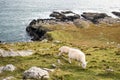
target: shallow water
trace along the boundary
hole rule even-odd
[[[28,24],[32,19],[41,18],[48,18],[50,13],[55,10],[71,10],[79,14],[86,11],[95,12],[104,12],[111,16],[116,17],[110,13],[112,12],[110,11],[120,11],[120,0],[0,0],[0,41],[8,42],[29,41],[30,39],[30,38],[27,34],[25,30],[25,29]]]

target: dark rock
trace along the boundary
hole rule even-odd
[[[59,12],[55,11],[49,15],[51,16],[49,17],[55,17],[53,18],[58,19],[62,21],[72,21],[76,19],[79,19],[81,17],[79,15],[71,11],[63,11]]]
[[[84,12],[81,16],[86,19],[89,20],[94,23],[98,23],[98,19],[102,19],[106,17],[111,17],[104,13],[96,13]]]
[[[45,27],[40,26],[37,28],[31,27],[33,26],[28,26],[26,29],[26,30],[28,33],[32,38],[31,40],[35,41],[38,40],[43,40],[44,38],[44,36],[48,30],[49,29],[43,28]]]
[[[29,26],[30,25],[35,25],[37,21],[34,19],[30,22]]]
[[[62,17],[66,17],[61,13],[56,11],[52,11],[54,12],[50,14],[50,17],[55,17],[57,19],[61,19]]]
[[[61,11],[61,13],[65,14],[74,13],[72,11]]]
[[[117,12],[113,11],[112,13],[115,15],[120,18],[120,12]]]

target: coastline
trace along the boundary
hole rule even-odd
[[[51,13],[51,16],[55,18],[44,19],[38,18],[40,19],[33,19],[26,28],[26,30],[33,40],[29,42],[24,42],[0,43],[0,80],[6,79],[17,80],[31,78],[35,78],[32,80],[35,80],[39,78],[43,80],[44,76],[43,72],[45,72],[45,76],[47,73],[47,80],[79,80],[77,79],[86,80],[95,80],[101,79],[106,80],[114,80],[120,79],[120,63],[120,37],[119,39],[120,31],[120,19],[113,18],[109,16],[104,13],[83,13],[82,16],[75,13],[71,11],[65,11],[61,12],[55,12]],[[61,57],[58,56],[60,46],[65,46],[65,45],[79,49],[85,53],[86,57],[88,63],[86,69],[82,69],[74,59],[70,65],[68,62],[68,58],[65,54]],[[42,72],[41,74],[41,70],[42,68]]]

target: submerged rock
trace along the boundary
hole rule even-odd
[[[37,67],[31,67],[30,69],[25,71],[23,74],[23,78],[24,80],[29,79],[37,79],[44,80],[45,78],[45,80],[48,79],[49,79],[49,75],[48,71],[42,69]]]
[[[10,50],[12,51],[8,51],[1,49],[0,50],[0,56],[5,57],[9,57],[10,56],[14,57],[15,56],[28,56],[33,54],[33,51],[32,50],[28,50],[16,51]]]

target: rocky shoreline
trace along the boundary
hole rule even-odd
[[[109,25],[120,23],[120,12],[117,12],[113,11],[112,13],[117,16],[118,16],[118,18],[114,18],[110,16],[109,16],[105,13],[99,13],[85,12],[80,15],[75,13],[71,11],[63,11],[59,12],[57,11],[53,11],[50,15],[51,18],[47,19],[36,19],[38,20],[33,19],[27,27],[26,30],[28,34],[29,35],[30,35],[32,39],[30,40],[36,41],[40,41],[47,38],[46,32],[47,33],[48,31],[52,31],[50,30],[52,29],[48,28],[49,26],[58,25],[60,24],[64,26],[64,25],[68,24],[71,25],[75,25],[76,27],[78,26],[82,28],[85,27],[85,28],[90,26],[88,25],[91,24],[91,23],[95,25],[100,24],[109,24],[107,25],[111,24]]]

